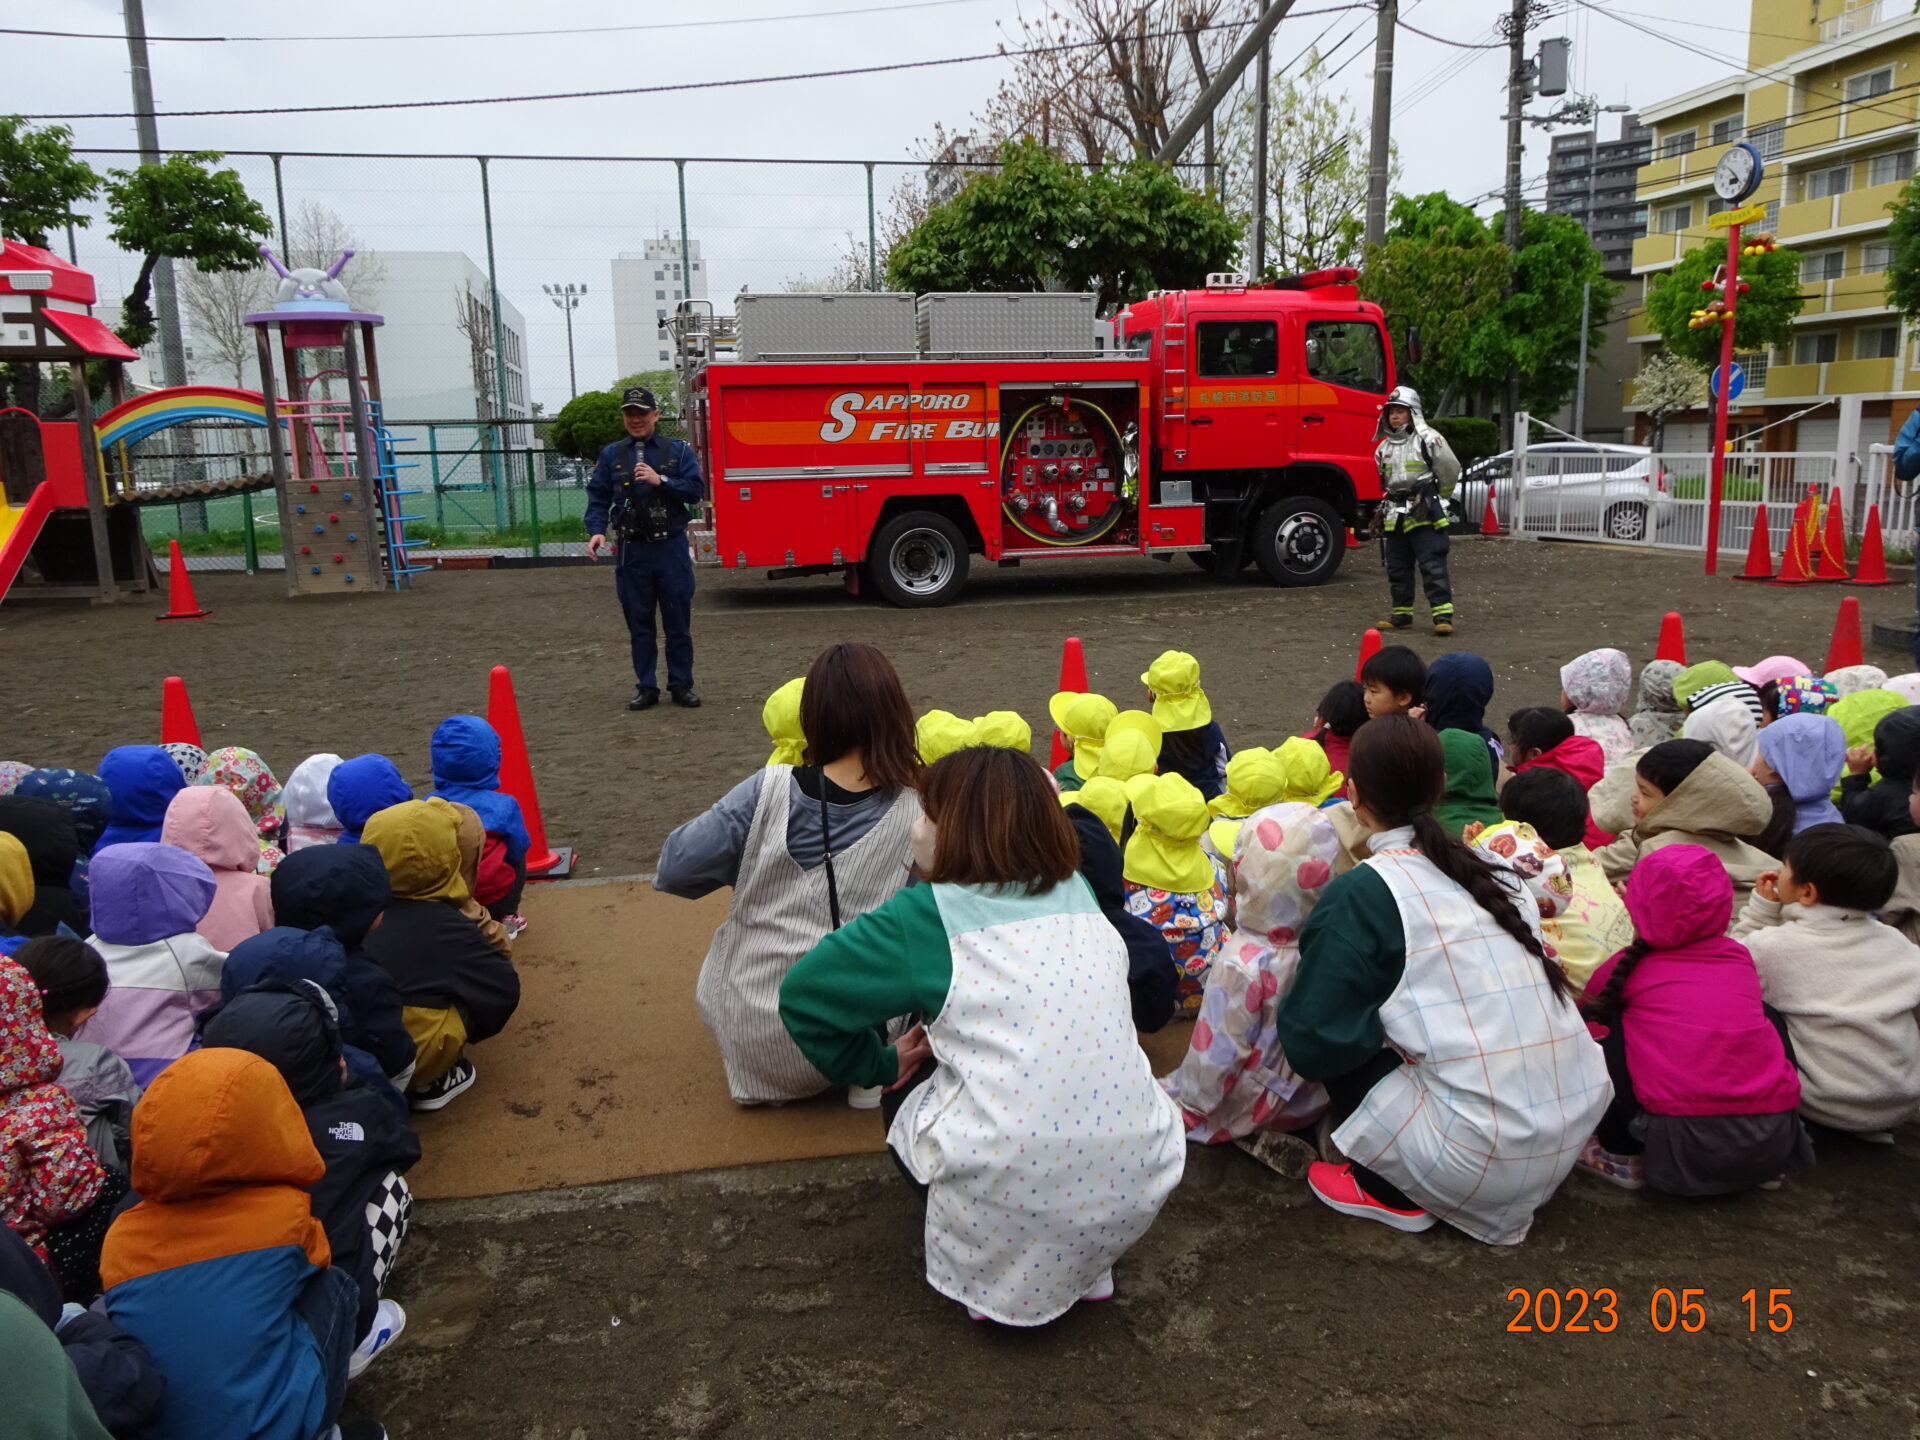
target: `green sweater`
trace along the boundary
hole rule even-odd
[[[898,892],[886,902],[825,937],[790,969],[780,987],[780,1012],[784,1026],[804,1056],[834,1085],[887,1086],[899,1079],[897,1047],[885,1044],[878,1029],[895,1016],[916,1015],[929,1022],[941,1011],[952,981],[951,950],[932,886],[919,883]]]
[[[1396,900],[1387,882],[1369,866],[1361,865],[1331,880],[1316,903],[1299,938],[1301,957],[1292,986],[1275,1014],[1278,1037],[1289,1064],[1304,1078],[1323,1081],[1353,1072],[1374,1061],[1387,1043],[1378,1011],[1402,980],[1406,964],[1405,937]]]

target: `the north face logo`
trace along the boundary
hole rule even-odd
[[[364,1129],[358,1122],[344,1121],[331,1126],[329,1133],[334,1139],[345,1142],[362,1142],[366,1139]]]

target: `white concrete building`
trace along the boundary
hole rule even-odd
[[[698,241],[691,242],[691,262],[684,275],[678,235],[666,232],[647,240],[642,252],[624,252],[611,263],[611,273],[617,362],[620,376],[671,366],[672,351],[664,323],[682,298],[708,299],[708,277]]]

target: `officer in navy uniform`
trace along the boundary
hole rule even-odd
[[[636,691],[627,708],[636,712],[654,707],[661,697],[656,675],[655,609],[665,633],[668,691],[675,705],[694,709],[702,703],[693,688],[692,600],[696,583],[686,530],[691,507],[705,500],[705,485],[694,450],[685,440],[657,435],[658,405],[650,389],[630,386],[621,396],[621,414],[628,437],[603,448],[589,483],[585,522],[589,534],[588,553],[596,562],[604,552],[617,549],[616,588],[630,633]]]

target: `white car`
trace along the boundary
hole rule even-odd
[[[1530,533],[1576,533],[1622,542],[1645,541],[1668,520],[1673,503],[1667,475],[1647,447],[1567,441],[1532,444],[1527,449],[1524,529]],[[1494,488],[1505,525],[1514,524],[1513,451],[1482,459],[1463,473],[1453,498],[1460,517],[1468,527],[1477,526],[1485,510],[1489,482]]]

